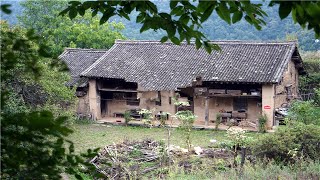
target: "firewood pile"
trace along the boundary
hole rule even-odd
[[[159,145],[161,143],[148,139],[141,141],[131,141],[133,142],[126,141],[120,144],[115,144],[104,147],[90,162],[96,167],[98,171],[107,177],[111,179],[131,178],[137,175],[146,173],[156,169],[161,165],[160,159],[160,155],[163,148]]]
[[[168,148],[162,143],[150,139],[146,139],[141,141],[124,141],[123,143],[117,144],[109,145],[104,148],[89,162],[94,165],[99,173],[103,174],[106,178],[111,179],[135,179],[145,174],[150,172],[154,172],[159,169],[164,167],[168,167],[168,165],[174,163],[174,161],[180,158],[184,159],[189,156],[197,156],[201,158],[221,158],[225,159],[230,158],[233,154],[222,149],[215,149],[211,148],[207,149],[203,149],[199,147],[195,147],[190,151],[181,147],[172,145]],[[187,163],[180,163],[178,160],[177,164],[189,164]],[[189,167],[182,167],[185,168],[191,168]]]

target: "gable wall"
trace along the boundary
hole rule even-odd
[[[287,66],[282,76],[281,82],[276,85],[275,92],[275,108],[281,107],[281,104],[290,102],[292,100],[298,96],[298,71],[295,67],[295,65],[293,61],[290,61]],[[292,94],[291,92],[292,97],[288,99],[287,96],[287,92],[285,87],[291,84],[292,86],[290,87]]]

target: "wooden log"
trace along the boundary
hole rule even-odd
[[[209,118],[209,97],[206,97],[205,100],[205,126],[208,126]]]
[[[234,95],[241,95],[241,90],[227,90],[227,92],[226,90],[227,94]]]

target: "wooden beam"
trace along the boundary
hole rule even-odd
[[[205,98],[205,126],[208,126],[209,118],[209,98],[207,95]]]

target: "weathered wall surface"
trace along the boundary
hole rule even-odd
[[[114,116],[114,113],[123,113],[127,110],[132,109],[136,109],[140,107],[138,106],[127,105],[127,104],[126,100],[106,100],[108,101],[104,101],[102,102],[106,103],[106,109],[107,113],[106,116]]]
[[[95,119],[101,119],[101,112],[100,103],[101,103],[100,99],[100,95],[98,90],[97,89],[97,83],[95,79],[90,79],[89,82],[89,92],[88,90],[89,98],[89,105],[90,111]]]
[[[151,109],[149,110],[155,109],[154,113],[157,113],[161,111],[164,112],[168,112],[173,115],[174,113],[175,115],[175,106],[172,101],[171,104],[169,99],[174,96],[174,91],[161,91],[161,106],[157,105],[156,106],[155,100],[158,99],[158,92],[156,91],[145,91],[147,92],[142,92],[138,93],[138,97],[140,100],[140,105],[138,106],[127,105],[126,100],[108,100],[106,105],[107,111],[108,112],[107,116],[113,116],[114,112],[121,113],[122,113],[126,111],[126,110],[139,108],[142,109]]]
[[[262,114],[261,101],[255,98],[249,98],[248,101],[248,112],[247,110],[248,115],[247,119],[248,119],[253,122],[258,122],[258,119],[261,115]]]
[[[86,96],[78,97],[77,102],[77,107],[76,105],[77,112],[78,114],[87,115],[90,113],[89,104],[89,96],[88,94],[84,95]]]
[[[298,96],[298,71],[295,67],[295,65],[293,61],[290,61],[287,66],[283,75],[282,76],[281,82],[276,85],[275,100],[275,108],[281,107],[282,104],[290,102],[290,101]],[[289,92],[287,92],[286,86],[290,89],[291,93]],[[289,99],[287,98],[288,96],[286,95],[290,95]]]
[[[274,101],[275,85],[271,84],[272,85],[263,85],[262,88],[262,109],[263,113],[267,116],[267,122],[266,124],[268,129],[271,129],[273,125],[274,113],[275,102]]]
[[[173,96],[174,98],[174,91],[161,91],[161,106],[157,105],[156,104],[154,100],[158,98],[158,92],[154,91],[150,92],[142,92],[140,100],[140,107],[142,108],[151,109],[155,109],[155,113],[157,113],[161,111],[163,112],[167,112],[174,116],[175,112],[175,106],[173,100],[170,105],[170,100]]]
[[[209,100],[209,123],[215,121],[216,119],[217,114],[221,111],[233,111],[233,98],[231,97],[211,97]],[[255,122],[261,114],[261,108],[262,107],[258,106],[259,100],[256,98],[248,98],[248,105],[247,118],[251,121]],[[195,98],[194,99],[194,112],[196,116],[197,114],[197,122],[201,124],[205,124],[205,98],[200,96]]]

